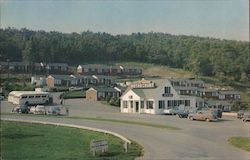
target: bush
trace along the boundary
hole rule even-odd
[[[49,91],[52,92],[67,92],[68,90],[68,88],[66,87],[52,87],[54,88],[50,88]]]
[[[62,98],[65,99],[82,98],[83,98],[87,97],[85,95],[85,91],[81,90],[79,91],[68,91],[61,94],[60,94],[59,98],[62,99]]]
[[[243,103],[239,101],[235,102],[234,102],[232,107],[231,110],[234,111],[245,110],[250,109],[248,105],[246,104],[248,103]]]
[[[118,106],[120,106],[120,99],[119,98],[115,98],[114,97],[110,98],[111,99],[107,102],[111,105],[120,107]]]

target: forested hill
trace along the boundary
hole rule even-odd
[[[151,32],[149,33],[134,33],[130,35],[112,35],[105,33],[95,33],[88,31],[80,33],[72,33],[69,34],[57,32],[34,31],[26,29],[19,30],[12,28],[0,29],[0,61],[4,61],[8,58],[12,61],[41,62],[66,62],[70,64],[81,64],[93,62],[102,62],[100,63],[119,61],[132,61],[162,64],[167,66],[189,70],[199,75],[215,75],[219,77],[229,77],[235,80],[242,80],[246,78],[249,66],[249,42],[213,39],[214,38],[206,38],[191,36],[178,35],[178,36],[168,34]]]

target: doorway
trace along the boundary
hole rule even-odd
[[[136,112],[139,112],[139,102],[137,101],[136,100],[135,105]]]

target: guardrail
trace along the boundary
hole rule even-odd
[[[112,135],[121,139],[124,141],[124,149],[126,153],[128,148],[128,145],[126,144],[131,144],[131,141],[121,135],[117,133],[101,129],[89,127],[77,125],[68,124],[60,123],[51,122],[39,121],[33,121],[27,120],[15,119],[5,118],[1,118],[1,120],[11,121],[20,122],[34,123],[38,124],[51,125],[61,126],[75,128],[83,129],[99,132]]]

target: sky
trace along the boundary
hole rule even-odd
[[[91,0],[16,0],[0,0],[0,21],[1,28],[12,27],[19,28],[25,28],[34,30],[57,31],[67,33],[76,32],[80,33],[89,30],[95,32],[106,32],[112,34],[128,34],[140,32],[159,32],[168,33],[176,35],[188,35],[245,41],[249,41],[249,0]]]

